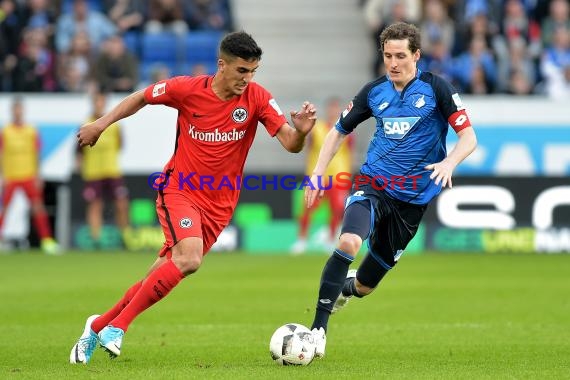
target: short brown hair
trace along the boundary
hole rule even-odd
[[[391,25],[384,29],[380,35],[380,44],[382,51],[387,40],[403,40],[407,39],[409,43],[408,44],[409,50],[414,53],[421,48],[420,34],[419,30],[415,25],[402,22],[398,22]]]

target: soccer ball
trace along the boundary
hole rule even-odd
[[[294,323],[288,323],[278,328],[273,334],[270,340],[270,353],[272,358],[277,364],[284,365],[307,365],[311,363],[314,358],[316,347],[312,333],[308,328],[300,324]]]

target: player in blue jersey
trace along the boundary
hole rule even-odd
[[[387,74],[365,85],[341,115],[335,126],[328,134],[320,151],[318,161],[312,175],[312,184],[322,175],[344,139],[362,122],[372,117],[376,120],[376,129],[359,175],[354,178],[352,191],[346,202],[341,232],[336,248],[325,264],[321,277],[318,299],[312,330],[317,344],[317,357],[324,357],[328,319],[332,313],[338,311],[353,296],[360,298],[373,292],[387,272],[394,267],[404,250],[415,234],[429,202],[440,193],[443,187],[452,187],[452,172],[476,147],[476,136],[458,94],[447,81],[436,75],[417,69],[417,63],[420,57],[420,33],[414,25],[403,23],[389,25],[380,35],[383,59]],[[368,251],[357,270],[348,270],[365,239],[368,239]],[[323,190],[306,186],[305,191],[306,207],[311,207],[317,198],[323,196]],[[446,148],[446,137],[450,125],[458,136],[458,143],[448,155]]]

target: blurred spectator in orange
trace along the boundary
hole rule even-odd
[[[73,92],[83,92],[88,91],[89,77],[91,70],[92,59],[90,43],[88,35],[84,32],[78,32],[73,37],[70,50],[67,52],[59,55],[58,60],[58,74],[59,88],[64,91]]]
[[[90,10],[87,0],[73,0],[72,13],[66,13],[61,15],[57,23],[55,41],[56,48],[59,53],[67,52],[70,48],[73,37],[77,32],[82,31],[86,32],[89,37],[92,49],[98,49],[101,43],[116,32],[116,26],[104,15],[97,11]]]
[[[299,227],[297,239],[290,249],[293,254],[301,254],[306,252],[308,232],[312,217],[322,199],[328,200],[330,209],[330,215],[328,223],[328,232],[324,247],[326,251],[336,244],[335,239],[338,234],[338,230],[342,221],[344,210],[344,202],[349,193],[337,180],[340,173],[345,176],[352,174],[352,167],[354,144],[354,137],[350,134],[339,148],[334,157],[327,167],[326,171],[319,181],[318,186],[327,189],[322,198],[318,199],[312,207],[303,207],[299,219]],[[307,138],[306,147],[307,152],[305,178],[310,178],[316,165],[321,148],[330,130],[334,128],[343,110],[340,98],[333,96],[326,100],[325,116],[318,119],[313,129]]]
[[[103,8],[108,16],[115,24],[118,28],[120,32],[135,31],[141,31],[145,21],[145,13],[148,6],[148,0],[104,0],[104,4]]]
[[[184,35],[188,30],[188,26],[185,20],[184,8],[181,0],[149,0],[148,11],[148,20],[145,26],[145,31],[151,33],[159,33],[165,31],[173,32],[178,35]]]
[[[0,157],[2,180],[2,208],[0,212],[0,230],[2,227],[6,211],[16,191],[20,190],[24,192],[30,203],[34,224],[41,242],[41,247],[47,255],[60,253],[58,243],[54,240],[43,198],[43,183],[40,177],[40,157],[41,143],[39,134],[34,126],[25,122],[23,104],[21,98],[14,98],[12,105],[12,121],[4,126],[0,133]]]
[[[106,201],[112,201],[115,211],[114,215],[116,223],[122,234],[129,226],[129,203],[128,190],[125,185],[119,163],[119,157],[123,144],[123,140],[119,123],[113,123],[107,129],[105,133],[101,135],[95,146],[77,147],[77,166],[81,171],[82,178],[85,182],[83,197],[87,203],[86,218],[90,229],[90,233],[96,247],[100,247],[101,230],[104,222],[103,212]],[[104,93],[96,92],[92,98],[93,110],[87,121],[91,122],[103,116],[105,112],[107,97]]]
[[[224,4],[224,0],[187,0],[185,8],[186,15],[190,29],[195,30],[207,30],[230,31],[232,28],[231,16],[229,10]]]
[[[96,57],[92,70],[92,78],[98,86],[112,92],[132,92],[138,82],[138,62],[136,57],[126,49],[122,36],[114,35],[105,41],[102,47],[100,54]]]

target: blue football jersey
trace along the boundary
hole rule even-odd
[[[426,204],[441,192],[441,185],[436,185],[429,177],[432,172],[424,169],[426,165],[442,161],[446,156],[446,138],[450,121],[458,131],[470,125],[458,94],[449,83],[437,75],[427,72],[421,72],[418,68],[416,77],[409,82],[401,92],[397,91],[388,77],[383,76],[367,84],[363,87],[340,117],[335,127],[340,133],[349,134],[361,123],[372,116],[376,121],[376,130],[368,149],[366,159],[360,170],[362,174],[373,177],[377,188],[387,192],[392,197],[402,201],[417,204]]]

